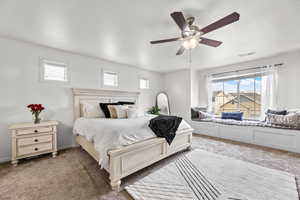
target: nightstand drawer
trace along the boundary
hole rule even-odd
[[[19,146],[23,146],[37,144],[41,143],[50,142],[52,141],[52,137],[54,136],[50,135],[44,135],[42,136],[38,136],[26,138],[18,138],[17,141],[17,145]]]
[[[52,131],[52,127],[39,127],[35,128],[21,129],[17,130],[17,135],[23,135],[27,134],[42,133],[50,132]]]
[[[42,143],[34,145],[27,146],[21,147],[18,148],[18,156],[22,156],[27,154],[40,153],[38,152],[48,151],[52,150],[52,142],[48,142],[50,143]]]

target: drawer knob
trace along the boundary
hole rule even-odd
[[[33,149],[36,151],[38,151],[38,148]]]
[[[37,131],[39,130],[34,130],[35,133],[39,132]]]
[[[35,139],[34,142],[38,142],[38,139]]]

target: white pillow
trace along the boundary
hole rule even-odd
[[[105,118],[105,116],[103,112],[100,107],[99,103],[95,102],[83,102],[85,103],[81,103],[81,116],[85,118]]]
[[[126,110],[127,112],[127,118],[135,118],[139,117],[138,109],[136,108],[130,107]]]
[[[115,109],[117,114],[117,118],[127,118],[127,114],[128,106],[126,105],[115,105],[114,107]]]
[[[211,113],[200,111],[198,111],[199,115],[199,119],[210,119],[214,117],[210,114]]]

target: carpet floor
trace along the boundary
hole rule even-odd
[[[13,167],[8,163],[0,164],[0,199],[3,200],[122,200],[131,199],[129,195],[124,191],[118,193],[111,191],[109,184],[108,175],[105,171],[100,169],[96,162],[85,152],[79,148],[75,148],[61,151],[57,158],[51,158],[50,155],[41,156],[34,159],[26,159],[21,161],[18,167]],[[300,190],[300,154],[291,153],[242,143],[202,136],[193,136],[193,149],[197,148],[257,164],[266,167],[285,171],[296,175],[298,179],[298,187]],[[178,156],[174,155],[166,159],[140,171],[122,180],[122,187],[133,183],[141,178],[162,167],[174,160]]]

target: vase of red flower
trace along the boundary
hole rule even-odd
[[[45,109],[42,104],[31,104],[26,107],[29,108],[31,112],[34,117],[34,123],[36,124],[40,123],[41,119],[39,117],[40,113]]]

